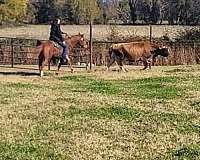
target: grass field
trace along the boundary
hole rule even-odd
[[[0,83],[0,159],[64,159],[96,159],[104,159],[163,160],[173,159],[176,160],[196,160],[200,159],[200,66],[186,66],[166,67],[153,67],[152,70],[140,71],[138,67],[131,68],[128,73],[116,72],[106,72],[101,69],[95,71],[88,71],[76,72],[72,74],[65,72],[56,77],[53,72],[47,73],[45,77],[41,78],[36,76],[11,75],[16,72],[10,68],[10,75],[6,74],[9,71],[1,68]]]

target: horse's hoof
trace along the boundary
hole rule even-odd
[[[58,75],[58,72],[56,72],[56,75]]]
[[[42,71],[40,71],[40,77],[43,77],[44,76],[44,72]]]

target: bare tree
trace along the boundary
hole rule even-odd
[[[129,0],[129,4],[131,16],[131,17],[132,22],[134,25],[137,19],[137,13],[136,15],[137,8],[137,4],[138,0]]]

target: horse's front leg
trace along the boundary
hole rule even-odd
[[[55,74],[58,74],[60,70],[61,66],[63,63],[62,59],[61,59],[58,66],[57,73]],[[67,62],[70,66],[71,71],[73,74],[73,69],[72,65],[71,60],[67,60],[69,61]]]
[[[62,63],[60,59],[60,62],[59,62],[57,71],[59,71],[61,67]]]
[[[44,75],[44,70],[43,72],[45,64],[48,64],[48,60],[39,60],[39,65],[40,77],[43,77]]]
[[[56,74],[58,74],[62,64],[62,59],[60,59],[60,61],[58,65],[58,68]]]
[[[68,61],[70,68],[72,74],[74,71],[72,64],[72,63],[71,59],[68,59]]]

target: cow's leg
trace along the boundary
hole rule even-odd
[[[150,70],[151,68],[151,66],[152,60],[149,58],[147,61],[149,68]]]
[[[111,65],[115,62],[116,58],[114,53],[112,53],[110,59],[109,61],[108,59],[107,66],[107,71],[108,71]]]
[[[148,66],[148,63],[146,59],[143,60],[144,68],[141,70],[145,70]]]
[[[108,71],[110,67],[115,61],[115,59],[110,59],[110,61],[108,63],[107,67],[107,71]]]
[[[124,67],[122,61],[123,60],[117,59],[116,61],[120,68],[123,72],[127,72],[129,71],[125,68]]]
[[[164,65],[168,65],[168,58],[166,57],[162,58],[164,59]]]
[[[153,67],[155,64],[156,57],[159,55],[155,53],[152,58],[152,63]]]
[[[151,62],[147,64],[149,64],[149,69],[151,69]]]

